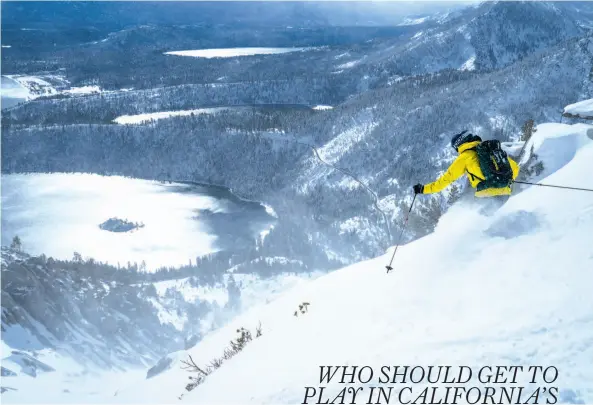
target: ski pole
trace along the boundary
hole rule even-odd
[[[415,193],[412,202],[405,218],[404,225],[401,230],[400,235],[390,262],[386,267],[387,271],[387,273],[393,269],[391,265],[392,265],[394,258],[400,243],[401,243],[401,239],[405,230],[407,227],[409,216],[410,214],[416,198],[417,193],[416,195]]]
[[[538,183],[534,183],[518,181],[512,181],[515,183],[522,184],[539,186],[556,188],[565,189],[577,190],[582,191],[586,191],[593,192],[593,189],[581,188],[572,187],[555,185],[544,184]]]

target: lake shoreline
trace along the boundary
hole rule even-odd
[[[234,48],[213,48],[175,51],[169,51],[164,53],[164,55],[171,56],[177,56],[209,59],[218,58],[230,58],[256,56],[280,55],[288,53],[308,51],[314,49],[313,47],[236,47]]]
[[[63,173],[2,173],[2,246],[10,245],[13,236],[18,235],[29,252],[64,259],[72,258],[72,252],[80,252],[83,256],[111,264],[145,261],[151,269],[182,266],[191,260],[221,251],[231,252],[256,244],[262,233],[269,232],[278,220],[274,213],[264,203],[238,197],[227,187],[200,182],[138,179],[119,175],[104,175],[92,173]],[[99,226],[110,218],[127,218],[133,222],[143,223],[143,227],[133,232],[107,232]]]

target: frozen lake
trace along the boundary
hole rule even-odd
[[[300,51],[306,50],[310,48],[283,48],[261,47],[249,47],[245,48],[231,48],[211,49],[189,50],[165,52],[166,55],[186,56],[202,58],[228,58],[242,56],[277,54]]]
[[[71,259],[74,252],[79,252],[83,258],[90,257],[100,261],[125,266],[128,262],[140,264],[144,260],[149,268],[184,265],[198,256],[243,245],[251,245],[274,224],[275,218],[270,210],[258,203],[241,200],[224,188],[179,184],[169,184],[121,177],[86,174],[16,174],[2,176],[2,245],[8,245],[16,234],[20,237],[25,251],[34,254],[45,254],[54,258]],[[99,224],[113,217],[144,224],[142,228],[129,232],[112,232],[100,229]]]
[[[26,101],[29,94],[28,90],[16,81],[8,77],[2,76],[1,79],[1,87],[2,109],[9,108],[21,102]]]

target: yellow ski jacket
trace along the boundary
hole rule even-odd
[[[468,173],[469,180],[472,187],[476,188],[479,182],[485,177],[481,171],[477,154],[475,150],[468,150],[478,145],[481,141],[475,141],[466,143],[460,146],[458,151],[459,155],[450,166],[444,174],[432,183],[424,185],[423,194],[429,194],[436,193],[441,191],[464,174]],[[488,188],[475,193],[475,197],[488,197],[502,195],[511,195],[511,186],[503,188]],[[517,163],[509,157],[509,161],[513,172],[513,180],[516,179],[519,173],[519,167]]]

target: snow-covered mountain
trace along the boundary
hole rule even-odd
[[[116,381],[124,372],[145,377],[148,369],[159,364],[159,360],[168,353],[192,347],[207,333],[220,327],[241,311],[275,298],[284,291],[316,277],[322,273],[281,274],[261,277],[256,274],[230,273],[220,277],[207,272],[205,268],[195,276],[152,282],[150,273],[139,273],[129,268],[118,269],[92,260],[59,261],[44,255],[33,257],[21,252],[18,245],[10,248],[2,247],[2,389],[12,393],[8,400],[23,398],[36,398],[39,389],[45,385],[54,386],[56,395],[63,394],[62,390],[72,391],[82,380],[89,379],[79,388],[79,394],[84,396],[96,391],[97,385],[92,378]]]
[[[371,71],[381,69],[403,75],[432,73],[445,69],[478,70],[489,70],[502,68],[531,54],[568,39],[583,35],[586,31],[578,17],[586,17],[585,11],[593,11],[590,6],[583,5],[577,14],[568,4],[545,2],[494,2],[483,2],[473,7],[468,7],[443,16],[437,16],[417,22],[415,31],[394,40],[379,41],[364,57],[353,60],[341,59],[336,65],[336,70],[342,71],[357,66],[363,71],[365,66],[371,67]]]
[[[354,403],[366,403],[372,387],[393,387],[392,400],[399,394],[400,384],[379,383],[381,367],[432,365],[470,366],[476,374],[479,368],[492,365],[557,367],[558,379],[550,385],[539,379],[532,385],[528,373],[520,373],[516,384],[525,386],[523,394],[512,392],[513,401],[524,401],[539,388],[541,397],[560,403],[589,403],[593,401],[593,327],[591,289],[593,282],[593,193],[581,191],[532,186],[515,192],[507,204],[491,217],[481,216],[473,205],[461,201],[442,217],[434,233],[402,247],[395,258],[392,273],[386,274],[385,267],[391,256],[392,248],[382,256],[344,268],[284,294],[274,302],[254,308],[188,351],[175,353],[166,370],[146,381],[129,385],[110,400],[120,403],[143,401],[173,402],[180,398],[189,403],[302,403],[308,394],[314,396],[309,403],[317,403],[320,392],[307,391],[305,387],[325,386],[322,398],[331,400],[346,386],[364,389]],[[593,167],[593,125],[572,124],[540,124],[526,146],[543,156],[543,164],[553,168],[540,184],[593,188],[590,174]],[[224,352],[241,326],[253,332],[260,323],[262,335],[245,344],[242,351],[225,361],[189,393],[185,389],[189,376],[200,376],[182,369],[183,362],[191,360],[204,369]],[[331,383],[319,381],[321,366],[371,366],[375,373],[370,383],[339,384],[339,376]],[[425,381],[401,392],[405,400],[417,398],[428,385]],[[463,387],[489,385],[474,379]],[[297,307],[308,302],[305,312]]]
[[[148,299],[152,296],[158,300],[156,292],[147,288],[129,286],[118,275],[109,275],[108,268],[102,268],[91,263],[80,263],[69,266],[44,257],[30,257],[17,251],[2,248],[2,341],[15,350],[32,350],[51,349],[82,363],[101,367],[148,366],[168,348],[182,347],[182,335],[171,325],[161,325],[156,309]]]

